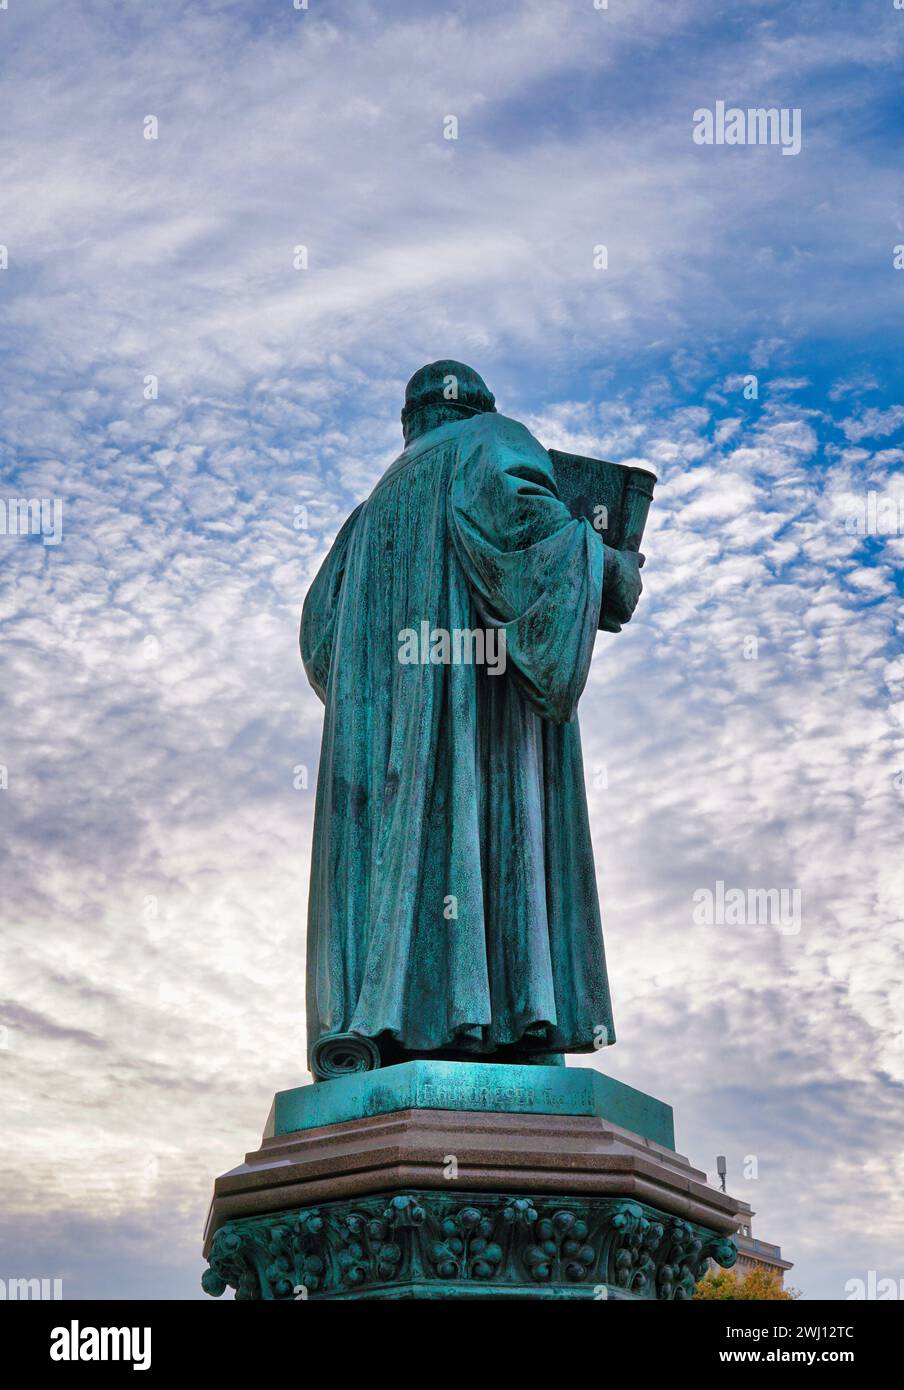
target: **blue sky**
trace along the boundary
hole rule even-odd
[[[674,1104],[679,1148],[710,1173],[726,1152],[730,1187],[758,1211],[754,1232],[783,1245],[807,1297],[842,1297],[849,1278],[904,1275],[901,952],[904,662],[901,645],[903,533],[857,534],[869,493],[904,504],[904,387],[901,380],[904,202],[900,176],[903,13],[887,3],[710,5],[538,0],[515,4],[208,3],[12,0],[0,16],[5,105],[0,140],[1,350],[0,495],[62,498],[63,543],[0,535],[3,666],[0,731],[4,951],[0,993],[4,1227],[1,1276],[63,1277],[69,1296],[199,1296],[200,1234],[212,1179],[255,1145],[274,1090],[303,1081],[304,923],[320,707],[304,680],[295,642],[303,593],[338,527],[399,450],[403,383],[422,362],[449,356],[469,361],[544,444],[652,466],[661,478],[646,538],[645,596],[630,629],[600,638],[580,714],[619,1045],[592,1063]],[[693,893],[717,883],[801,889],[801,931],[694,925]],[[701,147],[692,141],[693,112],[716,104],[801,108],[801,154],[770,146]]]

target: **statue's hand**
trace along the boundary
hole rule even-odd
[[[615,624],[623,624],[629,622],[637,605],[643,586],[639,569],[644,559],[638,552],[619,550],[605,545],[605,561],[602,603],[602,617]]]

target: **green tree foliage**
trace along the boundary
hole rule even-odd
[[[741,1277],[735,1275],[731,1270],[709,1271],[697,1285],[694,1295],[695,1300],[710,1300],[714,1299],[729,1300],[792,1301],[800,1297],[798,1290],[782,1288],[778,1277],[763,1269],[753,1269]]]

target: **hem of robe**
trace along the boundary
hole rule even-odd
[[[379,1045],[381,1039],[388,1039],[402,1052],[424,1054],[451,1051],[473,1056],[490,1056],[500,1051],[513,1052],[518,1050],[535,1055],[562,1053],[592,1053],[615,1043],[616,1036],[610,1021],[607,1025],[606,1041],[599,1044],[592,1029],[590,1035],[579,1033],[570,1035],[548,1021],[539,1019],[511,1035],[512,1030],[507,1030],[501,1035],[487,1036],[487,1025],[461,1025],[437,1041],[404,1037],[401,1030],[389,1027],[372,1030],[353,1026],[349,1031],[372,1040]]]

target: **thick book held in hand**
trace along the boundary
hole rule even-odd
[[[559,495],[574,516],[587,518],[600,534],[603,541],[611,547],[624,550],[639,551],[657,477],[648,470],[550,449]],[[600,626],[609,631],[618,631],[620,626],[602,619]]]

